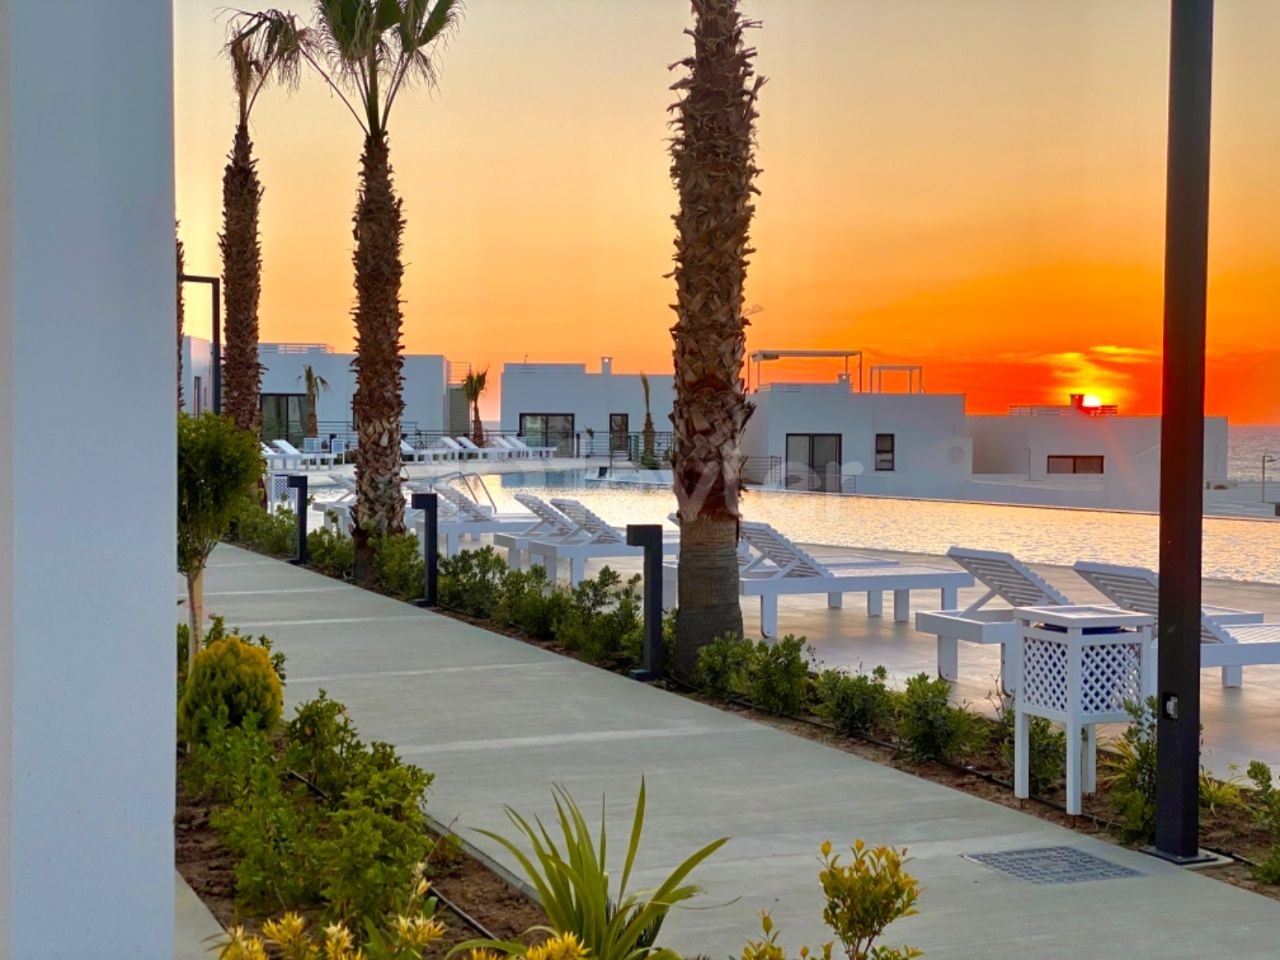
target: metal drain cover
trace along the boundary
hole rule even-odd
[[[1139,871],[1107,861],[1075,848],[1060,846],[962,855],[967,859],[983,864],[1018,879],[1037,884],[1060,884],[1126,878],[1142,875]]]

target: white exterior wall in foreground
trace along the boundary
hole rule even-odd
[[[114,956],[163,959],[173,953],[173,896],[176,356],[173,175],[172,10],[171,0],[133,0],[126,4],[57,0],[0,0],[0,487],[0,956],[18,958]],[[108,509],[93,509],[82,465],[114,478]],[[84,426],[99,410],[113,415],[95,430]]]

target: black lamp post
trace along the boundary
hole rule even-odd
[[[222,409],[221,398],[221,312],[220,277],[212,276],[182,274],[179,279],[185,283],[202,283],[210,285],[212,297],[211,380],[212,409],[215,414],[220,414]]]
[[[1205,312],[1207,279],[1213,0],[1172,0],[1167,165],[1166,240],[1164,272],[1164,329],[1159,550],[1157,807],[1155,853],[1182,864],[1198,860],[1198,787],[1200,719],[1200,646],[1204,433]]]

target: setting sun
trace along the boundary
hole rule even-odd
[[[1091,393],[1086,393],[1081,400],[1081,406],[1087,408],[1100,408],[1104,403],[1098,395]]]

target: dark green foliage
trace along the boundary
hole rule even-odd
[[[735,696],[746,696],[754,647],[751,642],[736,634],[726,634],[714,639],[699,650],[693,679],[696,687],[705,694],[717,700],[726,701]]]
[[[354,540],[332,529],[321,528],[308,532],[307,539],[309,563],[326,574],[348,580],[354,575],[355,556]]]
[[[1152,696],[1144,703],[1126,701],[1125,708],[1131,723],[1120,739],[1114,743],[1115,753],[1105,758],[1110,786],[1109,797],[1114,808],[1121,818],[1123,831],[1129,841],[1144,843],[1154,842],[1156,821],[1157,702]]]
[[[204,738],[206,728],[213,718],[225,713],[228,723],[235,726],[260,724],[269,731],[279,719],[283,703],[283,689],[267,648],[231,633],[211,641],[197,655],[186,680],[177,711],[179,735],[187,742],[198,742]]]
[[[501,593],[492,618],[501,626],[514,627],[533,639],[550,640],[554,638],[557,626],[572,602],[571,596],[562,589],[550,587],[544,567],[535,565],[527,571],[509,569],[502,578]]]
[[[290,557],[296,553],[297,543],[297,517],[293,510],[283,505],[278,505],[270,512],[259,506],[254,498],[246,496],[238,506],[232,525],[228,532],[228,540],[273,556]]]
[[[1266,856],[1254,869],[1254,877],[1259,883],[1272,884],[1280,883],[1280,791],[1275,788],[1272,771],[1269,765],[1261,761],[1252,761],[1246,773],[1254,785],[1254,812],[1257,822],[1271,834],[1271,846]]]
[[[1029,790],[1034,795],[1043,795],[1064,778],[1067,746],[1065,731],[1056,728],[1046,717],[1028,716],[1029,767]],[[994,726],[994,732],[1000,745],[1002,759],[1008,770],[1013,772],[1015,744],[1014,740],[1015,716],[1012,709],[1002,702],[997,705],[997,716]]]
[[[909,679],[898,702],[897,721],[898,746],[905,756],[914,762],[925,762],[931,760],[953,761],[965,758],[980,749],[986,741],[988,730],[981,718],[962,707],[950,705],[950,684],[943,678],[932,678],[922,673]]]
[[[883,666],[878,666],[870,673],[849,674],[839,670],[826,670],[819,675],[817,683],[818,713],[844,735],[865,737],[886,729],[892,724],[895,710],[895,694],[886,686],[887,672]]]
[[[762,640],[757,643],[751,657],[747,691],[749,698],[757,708],[773,715],[792,716],[800,714],[807,705],[809,682],[809,666],[812,659],[811,651],[804,638],[788,635],[774,643]]]
[[[508,573],[506,564],[490,545],[481,549],[461,551],[453,557],[441,559],[439,569],[439,600],[442,605],[474,617],[488,619],[494,617],[503,593],[503,579]]]
[[[556,639],[571,650],[581,653],[590,660],[624,666],[636,663],[640,659],[643,627],[640,596],[641,577],[637,574],[624,582],[619,574],[606,565],[595,579],[583,579],[572,591],[570,604],[561,617],[556,628]]]
[[[425,563],[420,542],[413,534],[381,534],[372,539],[374,552],[373,567],[373,584],[383,592],[402,600],[413,600],[422,596],[425,578]]]
[[[209,413],[196,417],[178,414],[178,569],[191,578],[202,570],[212,549],[225,533],[262,469],[262,462],[256,439],[251,432],[239,430],[231,418]]]
[[[430,776],[415,766],[403,763],[387,743],[364,744],[347,718],[345,707],[323,695],[299,707],[278,749],[261,729],[232,727],[223,712],[208,723],[206,740],[194,748],[181,767],[184,787],[217,805],[210,822],[238,860],[235,870],[237,898],[243,906],[256,910],[322,908],[330,917],[358,925],[367,919],[381,919],[399,900],[431,843],[422,807]]]

